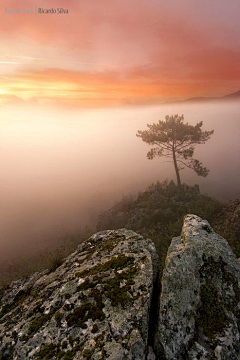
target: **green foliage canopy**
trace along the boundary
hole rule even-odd
[[[137,137],[141,137],[143,141],[150,145],[154,146],[147,154],[148,159],[152,159],[155,157],[163,157],[170,158],[174,165],[177,177],[178,185],[181,185],[179,171],[187,167],[195,171],[198,176],[206,177],[210,170],[203,166],[201,162],[193,157],[196,144],[203,144],[210,138],[214,131],[215,130],[207,131],[202,131],[201,126],[202,128],[203,122],[201,121],[194,126],[184,123],[184,116],[174,115],[171,116],[166,116],[164,121],[159,120],[159,123],[147,124],[148,130],[142,131],[138,130]]]

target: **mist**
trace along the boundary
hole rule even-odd
[[[137,130],[145,130],[148,124],[165,119],[165,115],[184,114],[186,122],[193,125],[203,120],[203,130],[214,130],[214,134],[206,144],[196,146],[195,157],[211,170],[207,178],[200,178],[192,171],[185,169],[180,174],[183,182],[190,184],[199,183],[201,191],[223,200],[235,199],[240,196],[240,163],[239,159],[240,147],[240,103],[230,101],[223,103],[180,103],[155,106],[104,108],[74,110],[32,106],[31,108],[18,106],[14,107],[2,106],[0,112],[0,196],[1,200],[0,213],[0,263],[44,249],[68,234],[76,234],[88,226],[94,226],[98,215],[123,197],[143,191],[152,182],[175,179],[174,166],[163,158],[148,160],[146,155],[150,147],[136,136]]]

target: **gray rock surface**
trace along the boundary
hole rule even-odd
[[[76,251],[64,260],[63,264],[54,271],[50,272],[35,273],[32,277],[13,282],[6,290],[0,300],[0,360],[24,360],[28,359],[63,360],[78,359],[107,360],[240,360],[240,264],[226,241],[215,233],[208,222],[194,215],[186,215],[181,236],[173,239],[168,251],[162,282],[162,289],[160,299],[157,284],[158,258],[154,244],[134,232],[125,229],[103,231],[94,235],[78,247]]]
[[[158,257],[153,243],[132,231],[122,229],[114,231],[105,231],[96,234],[78,247],[77,251],[65,259],[64,263],[53,272],[36,273],[30,278],[14,282],[5,292],[0,302],[0,359],[24,360],[29,359],[88,359],[101,360],[106,358],[110,360],[134,359],[141,360],[146,358],[155,359],[152,350],[148,352],[148,330],[149,316],[154,278],[157,272]]]
[[[162,351],[166,360],[235,360],[240,359],[240,342],[239,337],[240,315],[240,264],[226,241],[215,233],[208,222],[194,215],[186,215],[184,222],[181,237],[174,238],[168,251],[165,268],[163,274],[158,327],[155,342],[155,348]]]

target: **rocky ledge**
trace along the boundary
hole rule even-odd
[[[65,259],[62,265],[52,272],[35,273],[31,278],[15,281],[6,289],[0,302],[0,359],[12,359],[16,360],[37,359],[67,360],[71,359],[116,360],[240,360],[240,265],[227,242],[215,233],[208,222],[194,215],[186,215],[181,236],[173,239],[168,252],[162,280],[158,281],[158,257],[153,243],[132,231],[126,230],[104,231],[96,234],[79,246],[75,252]]]
[[[168,251],[162,282],[162,290],[160,300],[160,312],[158,324],[158,331],[155,338],[157,348],[163,348],[164,358],[168,360],[221,360],[235,360],[240,359],[240,338],[239,334],[240,318],[240,264],[226,241],[215,233],[207,221],[193,215],[187,215],[184,221],[181,237],[174,238]]]
[[[158,258],[154,244],[149,240],[145,240],[134,232],[123,229],[116,231],[103,231],[92,236],[89,240],[78,247],[77,251],[70,255],[55,272],[48,273],[34,274],[31,278],[14,282],[6,291],[0,302],[0,359],[65,359],[90,359],[101,360],[106,358],[115,360],[151,358],[151,350],[148,346],[148,331],[149,316],[154,280],[156,276]]]

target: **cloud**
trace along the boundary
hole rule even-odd
[[[206,15],[208,10],[212,14],[212,6],[205,1],[200,5],[192,6],[188,0],[183,0],[180,7],[171,1],[164,3],[142,0],[134,0],[130,2],[125,0],[100,0],[96,2],[82,1],[57,1],[53,0],[50,7],[69,7],[69,15],[53,16],[1,15],[0,40],[5,58],[0,59],[3,62],[20,62],[19,66],[6,76],[2,75],[0,84],[7,92],[25,98],[36,98],[67,103],[83,103],[83,99],[87,99],[87,103],[93,102],[116,103],[153,103],[170,99],[198,96],[219,95],[239,89],[240,50],[239,43],[240,27],[236,21],[233,27],[229,26],[231,12],[223,16],[223,1],[219,1],[219,11],[214,18],[209,19]],[[8,4],[9,8],[19,7],[17,0],[11,0]],[[28,7],[33,6],[32,0],[23,0],[22,6]],[[41,5],[47,7],[48,2],[44,0]]]
[[[160,72],[158,68],[149,68],[145,67],[123,73],[113,72],[85,72],[56,69],[30,70],[23,70],[17,74],[8,75],[7,77],[0,77],[0,83],[1,93],[12,97],[17,96],[18,99],[29,100],[37,100],[42,103],[46,102],[54,104],[62,104],[66,106],[106,106],[126,104],[153,104],[175,99],[187,97],[193,94],[198,95],[200,91],[204,92],[207,82],[196,82],[179,77],[174,79],[165,78],[160,76]]]

